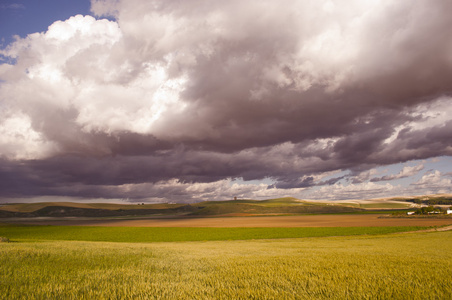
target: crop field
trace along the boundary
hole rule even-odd
[[[15,240],[59,240],[94,241],[117,242],[162,242],[185,241],[205,241],[228,240],[270,239],[337,236],[366,235],[382,234],[420,230],[425,228],[412,226],[398,227],[347,227],[305,228],[301,227],[293,228],[198,228],[183,227],[181,228],[175,227],[100,227],[90,226],[82,227],[60,226],[0,226],[0,235]]]
[[[435,231],[438,227],[452,224],[452,218],[385,218],[377,214],[329,214],[323,215],[262,216],[256,217],[164,217],[136,219],[92,218],[27,218],[5,219],[0,224],[0,237],[8,238],[10,243],[0,242],[0,299],[399,299],[450,299],[452,295],[452,231]],[[426,229],[434,232],[419,232]],[[275,205],[274,200],[267,205]]]
[[[105,227],[109,226],[120,227],[228,227],[297,227],[377,227],[394,226],[398,227],[403,226],[443,226],[452,224],[452,217],[436,218],[393,218],[380,214],[364,214],[328,214],[306,215],[278,216],[240,217],[201,217],[195,218],[191,217],[155,218],[150,217],[144,218],[115,219],[109,218],[18,218],[13,221],[8,220],[9,223],[39,225],[60,225],[83,226],[101,226]]]
[[[35,226],[42,232],[33,239],[17,230],[18,226],[3,226],[1,235],[8,234],[12,243],[0,243],[0,299],[452,299],[452,232],[407,233],[348,236],[349,232],[344,232],[345,236],[328,236],[328,231],[313,237],[282,239],[231,240],[199,241],[145,243],[139,242],[121,242],[47,240],[52,232],[45,232],[49,226]],[[83,229],[73,227],[73,232]],[[156,228],[133,228],[152,230]],[[124,229],[116,227],[108,230]]]

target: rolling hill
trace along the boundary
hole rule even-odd
[[[305,201],[290,197],[262,200],[255,200],[247,199],[220,201],[207,201],[190,204],[170,204],[166,203],[154,204],[129,204],[95,203],[51,202],[7,204],[0,206],[0,218],[61,217],[110,217],[133,216],[189,216],[198,217],[221,216],[256,215],[314,214],[327,213],[349,213],[364,212],[368,210],[389,209],[406,209],[416,204],[413,198],[401,198],[360,201]]]

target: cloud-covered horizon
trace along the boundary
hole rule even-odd
[[[338,198],[422,191],[450,192],[450,178],[437,170],[424,172],[423,160],[452,156],[452,21],[448,12],[452,10],[451,1],[437,1],[433,4],[421,1],[334,1],[287,1],[282,5],[274,1],[132,1],[94,0],[91,8],[94,16],[77,15],[51,24],[47,30],[20,38],[0,51],[0,157],[1,197],[69,196],[73,197],[186,200],[226,199],[238,195],[246,197],[269,197],[289,194],[304,195],[314,198]],[[398,172],[380,175],[375,173],[376,168],[405,163]],[[408,177],[416,179],[403,188],[391,183]]]

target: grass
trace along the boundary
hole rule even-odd
[[[195,228],[185,227],[107,227],[85,226],[76,227],[70,226],[0,226],[0,236],[8,237],[11,240],[66,240],[89,241],[122,242],[162,242],[185,241],[207,241],[230,240],[268,239],[289,238],[315,237],[338,236],[365,235],[383,234],[423,229],[423,227],[349,227],[325,227],[321,228],[315,227],[273,228],[219,228],[199,227]]]
[[[7,299],[452,299],[452,232],[434,232],[409,234],[310,238],[296,239],[193,242],[141,243],[85,242],[75,241],[42,241],[6,243],[0,244],[0,299]]]

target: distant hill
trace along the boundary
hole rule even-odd
[[[411,202],[416,204],[433,205],[452,205],[452,195],[445,194],[443,195],[438,195],[420,196],[412,197],[400,198],[396,198],[400,201]]]
[[[133,216],[187,216],[198,217],[221,216],[256,215],[316,214],[329,213],[349,213],[388,210],[405,210],[423,205],[452,205],[452,194],[443,194],[439,195],[433,195],[363,200],[319,201],[313,201],[301,200],[291,197],[262,200],[245,199],[221,201],[207,201],[190,204],[170,204],[166,203],[156,204],[130,204],[96,203],[51,202],[8,204],[0,206],[0,218],[62,217],[110,217]]]
[[[129,204],[95,203],[50,202],[10,204],[0,206],[0,218],[58,217],[109,217],[132,216],[190,216],[197,217],[220,216],[253,215],[274,215],[297,214],[344,213],[363,212],[369,209],[397,209],[409,207],[411,204],[405,199],[395,203],[385,200],[367,203],[343,202],[333,202],[305,201],[290,197],[262,200],[245,199],[222,201],[208,201],[191,204]]]
[[[193,212],[197,209],[187,204],[146,204],[142,205],[124,204],[86,203],[58,202],[41,202],[43,203],[15,204],[6,205],[0,207],[0,218],[55,217],[106,217],[129,216],[158,215],[181,215]]]
[[[198,210],[193,212],[192,215],[207,216],[212,215],[231,215],[238,214],[259,215],[282,214],[295,214],[318,213],[339,213],[363,211],[363,209],[341,204],[336,205],[332,204],[320,203],[303,201],[288,197],[286,198],[271,199],[258,201],[259,200],[243,200],[217,201],[203,202],[191,205],[198,208]]]

